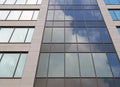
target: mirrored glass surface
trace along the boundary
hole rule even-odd
[[[8,42],[13,32],[14,28],[1,28],[0,31],[0,42]],[[4,37],[4,38],[3,39],[3,37]]]
[[[22,74],[24,67],[27,56],[27,54],[21,54],[20,59],[18,63],[17,68],[15,74],[14,78],[15,77],[22,77]]]
[[[36,4],[37,2],[37,0],[27,0],[27,4]]]
[[[53,28],[53,29],[52,42],[64,42],[64,28]]]
[[[94,67],[93,66],[92,55],[89,53],[79,53],[79,59],[80,65],[81,77],[95,77]]]
[[[39,86],[43,87],[46,87],[46,83],[47,83],[46,79],[35,79],[35,87],[41,87]]]
[[[21,14],[21,11],[11,11],[7,19],[8,20],[18,20]]]
[[[62,53],[52,53],[51,52],[50,57],[49,70],[48,77],[64,77],[64,54]]]
[[[107,57],[105,53],[93,53],[93,58],[96,72],[97,77],[112,77],[112,73],[109,65]]]
[[[49,54],[47,53],[41,53],[40,56],[39,64],[38,64],[37,77],[47,77],[48,68]]]
[[[51,52],[50,48],[51,46],[51,44],[42,44],[41,48],[41,52]]]
[[[55,10],[54,20],[64,20],[64,11],[62,10]]]
[[[0,11],[0,20],[6,20],[7,17],[10,11]]]
[[[51,52],[64,52],[64,44],[51,44]]]
[[[105,44],[90,44],[91,48],[91,52],[105,52],[104,45]]]
[[[5,1],[6,0],[0,0],[0,4],[3,4]]]
[[[34,13],[32,19],[33,20],[37,20],[39,12],[40,11],[34,11]]]
[[[78,58],[78,54],[76,53],[66,53],[65,56],[65,70],[66,68],[65,75],[67,77],[80,77],[79,73],[79,69]]]
[[[23,29],[16,28],[14,32],[10,41],[11,42],[24,42],[26,35],[27,31],[26,27],[25,29],[21,28]]]
[[[19,57],[19,54],[8,54],[10,53],[6,54],[8,53],[4,54],[4,55],[0,63],[0,68],[1,74],[0,72],[0,77],[13,77],[14,71],[16,67],[17,62]]]
[[[26,2],[26,0],[17,0],[15,4],[25,4]]]
[[[115,81],[116,87],[120,87],[120,79],[115,79]]]
[[[97,81],[94,79],[81,79],[81,81],[82,87],[97,87]]]
[[[21,16],[20,19],[21,20],[31,20],[32,19],[33,11],[23,11]]]
[[[80,84],[80,79],[66,79],[65,82],[65,87],[81,87]]]
[[[14,4],[16,0],[8,0],[4,3],[7,4]]]
[[[78,51],[81,52],[90,52],[90,44],[78,44]]]
[[[65,52],[78,52],[77,48],[77,44],[65,44]]]
[[[29,28],[28,34],[27,35],[25,43],[26,42],[31,42],[34,30],[34,28]]]

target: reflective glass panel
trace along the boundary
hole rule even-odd
[[[16,28],[14,32],[10,41],[11,42],[24,42],[27,31],[26,27],[25,29],[21,28],[23,29]]]
[[[65,44],[65,51],[68,52],[77,52],[78,51],[77,48],[77,44]]]
[[[6,0],[0,0],[0,4],[3,4],[5,1]]]
[[[80,84],[80,79],[66,79],[65,82],[65,87],[81,87]]]
[[[94,79],[81,79],[81,81],[82,87],[97,87],[97,81]]]
[[[47,77],[48,65],[49,58],[49,54],[47,53],[41,53],[40,56],[39,64],[38,64],[37,77]]]
[[[81,52],[90,52],[90,44],[78,44],[78,51]]]
[[[33,20],[37,20],[39,12],[40,11],[34,11],[34,13],[32,19]]]
[[[62,10],[55,10],[54,20],[64,20],[64,11]]]
[[[26,2],[26,0],[17,0],[16,3],[17,4],[25,4]]]
[[[96,72],[98,78],[99,77],[112,77],[112,73],[110,69],[110,67],[108,62],[107,57],[105,53],[93,53],[93,58]]]
[[[14,28],[1,28],[0,31],[0,42],[8,42],[12,34]],[[4,37],[4,38],[3,39],[3,37]]]
[[[8,20],[18,20],[20,16],[21,12],[22,11],[11,11],[7,19]]]
[[[43,87],[46,87],[46,81],[47,83],[46,79],[35,79],[35,87],[41,87],[39,86]]]
[[[52,54],[51,52],[50,57],[49,70],[48,77],[64,77],[64,54],[62,53],[56,53]]]
[[[7,4],[14,4],[16,0],[8,0],[4,3]]]
[[[6,20],[6,18],[8,15],[10,11],[0,11],[0,20]]]
[[[35,29],[29,28],[28,34],[27,35],[25,43],[26,42],[31,42],[34,30]]]
[[[37,2],[37,0],[28,0],[27,3],[28,4],[36,4]]]
[[[22,77],[22,74],[24,67],[27,56],[27,54],[21,54],[19,62],[16,70],[14,78],[15,77]]]
[[[33,11],[23,11],[21,16],[20,19],[21,20],[31,20],[32,19]]]
[[[66,68],[65,75],[67,77],[80,77],[79,73],[79,69],[78,58],[78,54],[76,53],[66,53],[65,56],[65,70]]]
[[[48,20],[53,20],[54,10],[48,10],[47,19]]]
[[[6,54],[8,53],[4,54],[4,55],[0,63],[0,69],[1,73],[0,71],[0,77],[13,77],[14,71],[16,67],[17,62],[19,57],[19,54],[8,54],[10,53]]]

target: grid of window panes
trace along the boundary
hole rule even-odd
[[[31,41],[34,30],[34,28],[0,28],[0,43],[30,43]]]
[[[42,0],[0,0],[0,4],[41,4]]]
[[[35,83],[34,87],[119,87],[120,85],[120,62],[118,58],[111,40],[105,24],[100,12],[99,7],[94,3],[90,3],[94,0],[50,0],[48,8],[48,14],[47,14],[45,27],[43,35],[43,39],[41,47],[41,49],[36,76]],[[80,2],[82,1],[85,3],[77,3],[75,2]],[[74,5],[76,4],[82,4],[80,5]],[[67,1],[67,4],[63,4],[66,3]]]
[[[109,10],[109,12],[113,20],[117,21],[118,20],[119,22],[120,18],[120,10]]]
[[[25,63],[27,55],[27,53],[0,53],[0,78],[11,78],[22,77],[22,72],[24,68]]]
[[[104,0],[105,4],[106,4],[110,5],[108,4],[113,5],[114,4],[119,5],[120,4],[120,0]]]
[[[35,10],[0,10],[0,20],[37,20],[38,15],[39,11]]]

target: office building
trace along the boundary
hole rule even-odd
[[[0,87],[120,87],[120,0],[0,0]]]

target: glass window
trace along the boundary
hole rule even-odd
[[[78,51],[81,52],[90,52],[90,44],[78,44]]]
[[[110,65],[111,66],[114,77],[120,77],[120,63],[116,54],[114,53],[107,53],[108,60]]]
[[[51,44],[51,52],[64,52],[64,44]]]
[[[41,4],[42,2],[42,0],[38,0],[37,4]]]
[[[115,52],[114,46],[111,44],[104,44],[105,53],[106,52]]]
[[[101,14],[99,10],[93,10],[95,15],[95,18],[98,20],[102,20],[102,18]]]
[[[22,77],[22,74],[24,67],[27,56],[27,54],[21,54],[20,59],[18,63],[18,65],[15,73],[15,77]]]
[[[115,81],[116,87],[120,87],[120,79],[115,79]]]
[[[49,70],[48,77],[64,77],[64,54],[62,53],[56,53],[52,54],[51,52],[50,57]],[[54,85],[54,87],[55,87],[55,86]]]
[[[81,87],[80,84],[80,79],[66,79],[65,82],[65,87]]]
[[[117,18],[113,10],[109,10],[111,16],[113,20],[117,20]]]
[[[32,20],[37,20],[39,12],[40,11],[34,11],[34,14]]]
[[[53,28],[53,29],[52,42],[64,42],[64,28]]]
[[[76,42],[76,29],[74,28],[65,28],[65,42]]]
[[[41,53],[40,56],[39,64],[38,64],[37,77],[47,77],[48,68],[49,54],[47,53]]]
[[[5,1],[6,0],[0,0],[0,4],[3,4]]]
[[[90,45],[91,47],[91,52],[104,52],[105,51],[104,46],[103,44],[92,44]]]
[[[52,30],[52,28],[45,28],[44,31],[43,42],[51,42]]]
[[[0,63],[0,69],[1,73],[0,71],[0,77],[13,77],[14,72],[16,67],[19,56],[19,54],[8,54],[10,53],[6,54],[8,53],[4,54],[4,55]]]
[[[64,87],[64,79],[48,79],[47,87]]]
[[[78,51],[77,48],[77,44],[65,44],[65,51],[68,52],[77,52]]]
[[[65,10],[64,15],[65,13],[65,20],[74,20],[74,17],[73,10]]]
[[[93,53],[93,58],[96,72],[97,77],[112,77],[112,73],[110,69],[109,63],[108,62],[107,57],[105,53]]]
[[[46,87],[46,81],[47,83],[46,79],[35,79],[35,87],[41,87],[39,86],[43,87]]]
[[[25,29],[21,29],[17,28],[19,29],[16,28],[14,32],[10,41],[11,42],[24,42],[26,35],[27,31],[26,27]]]
[[[97,87],[97,83],[95,79],[81,79],[81,81],[82,87]]]
[[[21,16],[20,19],[21,20],[31,20],[32,19],[33,11],[23,11]]]
[[[62,10],[55,10],[54,20],[64,20],[64,11]]]
[[[28,0],[27,3],[28,4],[36,4],[37,2],[37,0]]]
[[[48,20],[53,20],[54,10],[48,10],[47,19]]]
[[[76,53],[66,53],[65,56],[65,70],[66,68],[65,75],[67,77],[80,77],[79,73],[79,69],[78,58],[78,54]]]
[[[8,0],[4,3],[7,4],[14,4],[16,0]]]
[[[79,29],[78,28],[76,32],[77,34],[77,38],[79,43],[83,43],[88,42],[88,38],[86,29],[80,28]]]
[[[0,42],[8,42],[13,32],[14,28],[1,28],[0,31]],[[4,37],[4,38],[3,39],[3,37]]]
[[[17,0],[16,3],[17,4],[25,4],[26,2],[26,0]]]
[[[95,77],[95,74],[93,65],[92,58],[90,53],[79,53],[79,59],[80,65],[81,77]]]
[[[98,79],[98,87],[107,87],[105,86],[110,87],[114,87],[115,85],[113,79]]]
[[[41,48],[41,52],[51,52],[50,48],[51,46],[51,44],[42,44]]]
[[[25,43],[26,42],[31,42],[34,30],[33,28],[29,28],[28,34],[27,35]]]
[[[7,17],[10,11],[0,11],[0,20],[6,20]]]
[[[8,20],[18,20],[20,16],[21,12],[22,11],[11,11],[7,19]]]
[[[117,29],[120,35],[120,28],[117,28]]]
[[[84,10],[82,11],[84,19],[85,20],[96,20],[95,15],[93,11],[94,10]],[[89,14],[89,15],[88,16],[88,14]]]

